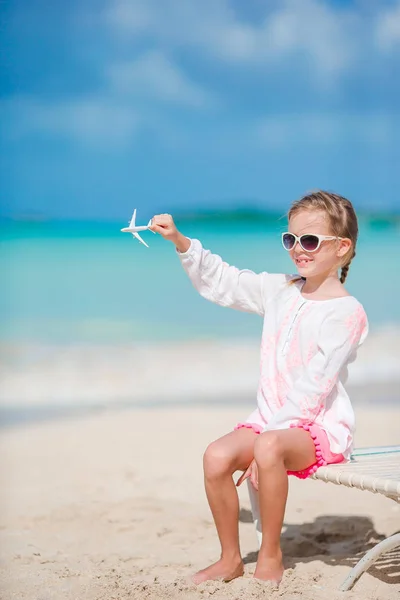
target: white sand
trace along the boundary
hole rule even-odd
[[[208,583],[196,588],[186,583],[186,576],[217,558],[219,547],[203,490],[201,461],[203,451],[208,442],[224,433],[248,412],[248,408],[207,408],[105,412],[86,417],[11,429],[1,433],[1,598],[24,600],[74,599],[78,600],[167,599],[240,599],[265,598],[306,599],[398,599],[400,591],[400,553],[392,553],[364,575],[352,591],[344,595],[335,590],[356,559],[382,537],[400,530],[400,505],[380,496],[310,480],[302,481],[292,478],[282,541],[287,569],[281,586],[277,592],[252,580],[255,565],[256,538],[249,517],[249,505],[245,486],[240,491],[242,510],[241,535],[243,555],[246,559],[246,576],[230,583]],[[367,409],[359,406],[357,445],[398,443],[400,409]]]

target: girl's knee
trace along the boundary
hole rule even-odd
[[[254,451],[254,457],[257,464],[260,468],[264,468],[272,466],[284,460],[283,446],[278,432],[274,431],[269,431],[260,434],[255,442]]]
[[[207,447],[203,457],[203,462],[204,472],[206,476],[211,478],[233,473],[232,468],[233,459],[225,445],[218,440],[216,440]]]

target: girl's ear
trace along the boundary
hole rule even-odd
[[[352,241],[348,238],[344,238],[340,240],[339,241],[339,247],[337,251],[337,253],[338,257],[342,258],[343,257],[348,253],[352,246]]]

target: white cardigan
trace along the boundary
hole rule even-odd
[[[300,292],[304,282],[295,275],[271,274],[264,272],[257,274],[249,270],[240,270],[223,262],[220,257],[203,248],[198,240],[193,239],[187,252],[178,254],[185,270],[194,286],[203,297],[222,306],[258,314],[264,318],[260,358],[260,376],[257,395],[257,407],[245,421],[260,425],[264,431],[289,428],[291,424],[315,423],[325,430],[333,453],[342,453],[347,460],[352,450],[355,421],[353,409],[344,386],[348,376],[347,367],[356,357],[357,350],[368,334],[368,321],[363,307],[352,295],[323,301],[306,300]]]

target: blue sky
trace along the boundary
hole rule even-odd
[[[400,1],[242,0],[11,0],[2,2],[1,95],[1,213],[10,214],[37,212],[60,218],[125,219],[135,206],[147,214],[183,208],[231,206],[248,203],[282,208],[308,190],[322,186],[348,196],[359,207],[390,209],[400,207],[399,190],[400,140]]]

